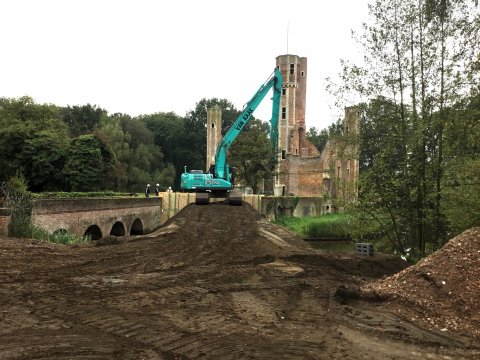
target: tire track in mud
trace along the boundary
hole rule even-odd
[[[402,359],[412,359],[411,352],[416,351],[424,357],[428,354],[413,343],[402,353],[407,328],[391,328],[398,319],[372,314],[363,309],[351,314],[332,298],[336,286],[345,282],[356,284],[361,281],[363,268],[368,270],[368,278],[383,276],[382,266],[388,264],[388,270],[399,266],[378,258],[368,261],[356,259],[351,256],[329,257],[312,249],[291,233],[267,222],[249,206],[235,207],[213,204],[206,207],[190,205],[153,234],[115,239],[74,247],[60,247],[15,240],[0,242],[0,253],[8,257],[8,263],[0,262],[0,280],[9,281],[0,290],[0,319],[9,324],[0,331],[0,358],[26,358],[24,350],[41,358],[150,359],[274,359],[363,358],[386,359],[390,348]],[[388,330],[396,329],[380,352],[375,352],[373,338],[384,334],[382,327]],[[458,354],[473,359],[478,353],[453,350],[444,354]],[[425,342],[433,355],[444,355],[434,344]],[[416,332],[412,329],[410,339],[423,342]]]

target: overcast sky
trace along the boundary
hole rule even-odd
[[[173,111],[183,117],[202,98],[226,98],[240,110],[274,69],[276,56],[288,53],[308,58],[306,121],[308,127],[326,128],[343,110],[333,108],[333,100],[325,91],[325,77],[335,75],[340,71],[339,58],[351,59],[358,56],[358,48],[351,38],[350,29],[359,29],[368,14],[367,0],[337,0],[333,1],[295,0],[155,0],[0,0],[0,31],[2,38],[0,49],[0,97],[31,96],[38,103],[52,103],[60,106],[94,104],[106,109],[110,113],[120,112],[134,115]],[[254,115],[268,121],[272,103],[266,98]]]

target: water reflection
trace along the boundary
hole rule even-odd
[[[308,242],[312,247],[329,252],[341,253],[350,252],[348,253],[354,252],[354,242],[347,240],[332,240],[328,241],[318,240],[309,240]]]

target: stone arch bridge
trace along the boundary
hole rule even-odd
[[[119,236],[128,235],[139,235],[150,232],[161,225],[162,205],[162,198],[150,197],[152,198],[118,198],[52,199],[35,199],[32,214],[32,223],[37,226],[51,233],[63,231],[79,235],[89,235],[94,241],[109,235]]]
[[[60,199],[38,199],[34,200],[32,215],[33,224],[51,233],[63,231],[79,235],[90,235],[93,241],[109,235],[117,236],[146,234],[158,228],[185,207],[195,201],[195,197],[191,194],[186,193],[164,192],[157,197],[143,198],[82,198]],[[279,216],[313,216],[334,211],[319,197],[278,197],[255,195],[244,195],[243,200],[265,216],[269,221]],[[8,229],[11,218],[9,211],[0,205],[0,236],[8,236]]]

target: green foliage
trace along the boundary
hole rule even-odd
[[[30,187],[32,191],[37,191],[59,189],[63,187],[63,178],[61,170],[64,166],[67,157],[68,141],[68,137],[64,134],[50,130],[44,130],[32,134],[25,142],[19,155],[19,161],[23,169],[25,176],[29,178]]]
[[[95,105],[88,104],[83,106],[78,106],[68,107],[63,109],[63,118],[69,129],[71,137],[76,137],[87,134],[92,133],[95,128],[99,126],[101,121],[102,117],[107,115],[107,111],[98,107]]]
[[[58,172],[54,169],[62,169],[65,151],[69,139],[66,131],[66,127],[59,114],[59,109],[53,105],[36,105],[30,97],[23,97],[18,99],[12,99],[0,98],[0,149],[0,181],[5,181],[16,174],[19,169],[28,179],[31,186],[35,190],[43,190],[48,187],[56,187],[59,180]]]
[[[50,242],[58,244],[69,245],[81,243],[91,241],[91,236],[80,236],[73,234],[66,232],[68,231],[61,230],[57,231],[52,234],[48,233],[47,231],[38,227],[34,226],[32,229],[32,238],[36,239]]]
[[[343,134],[343,119],[338,119],[335,123],[331,124],[327,129],[323,129],[320,131],[315,128],[316,127],[311,127],[306,134],[306,138],[317,147],[317,148],[321,153],[325,147],[328,140],[332,139],[336,139]]]
[[[477,197],[478,191],[478,159],[480,145],[478,107],[478,82],[480,73],[475,65],[478,61],[479,8],[468,2],[403,1],[379,0],[369,7],[370,19],[355,36],[364,53],[362,67],[342,60],[341,85],[329,84],[331,92],[336,96],[338,104],[350,103],[355,98],[369,99],[362,105],[362,116],[360,134],[360,165],[359,198],[355,208],[360,220],[374,223],[382,229],[381,234],[397,252],[414,259],[440,246],[451,236],[478,221],[474,214],[478,214]]]
[[[9,225],[9,234],[16,237],[31,237],[32,225],[31,217],[33,205],[30,193],[27,191],[28,185],[26,179],[20,172],[18,172],[14,177],[10,178],[8,182],[2,184],[0,191],[0,196],[5,197],[5,206],[11,210],[11,221]]]
[[[66,182],[72,191],[90,191],[99,190],[102,184],[103,176],[112,165],[113,159],[113,155],[109,148],[93,135],[82,135],[73,140],[68,151],[68,159],[65,165],[64,173]]]
[[[275,223],[284,226],[301,235],[311,239],[350,239],[352,236],[353,230],[351,217],[347,214],[328,214],[316,217],[307,217],[303,218],[291,217],[282,217],[276,220]]]
[[[240,181],[252,187],[254,194],[258,193],[259,182],[272,176],[267,165],[272,158],[270,143],[267,137],[269,130],[269,125],[258,120],[251,119],[247,126],[232,145],[230,152],[229,164],[235,168],[236,182]]]

